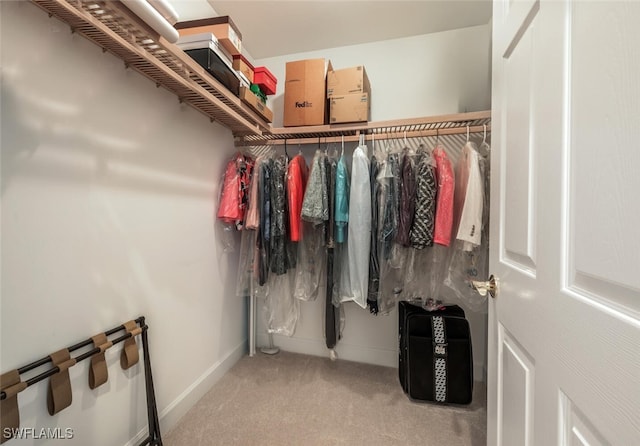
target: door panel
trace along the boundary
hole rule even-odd
[[[514,1],[494,3],[494,22],[499,23],[498,32],[494,40],[496,44],[495,49],[497,51],[505,57],[509,57],[510,52],[518,45],[520,39],[529,27],[531,22],[537,13],[539,8],[539,0],[520,0]],[[500,7],[499,11],[496,6]]]
[[[535,276],[535,190],[531,184],[535,177],[535,165],[532,148],[533,133],[531,127],[533,100],[532,96],[531,61],[533,50],[532,32],[529,28],[522,36],[519,43],[504,61],[507,81],[504,98],[506,145],[510,150],[503,152],[505,181],[509,185],[500,201],[503,209],[504,221],[504,233],[503,252],[504,258]]]
[[[563,393],[563,392],[559,392],[559,398],[561,419],[559,421],[560,428],[559,433],[560,434],[558,444],[562,446],[585,446],[608,445],[601,435],[586,418],[570,399]]]
[[[500,367],[498,382],[500,398],[499,407],[499,417],[501,424],[498,429],[499,435],[497,445],[518,445],[527,446],[531,445],[533,402],[534,366],[530,357],[524,350],[501,325],[499,329],[500,333],[499,355]]]
[[[565,2],[542,0],[538,3],[495,1],[494,8],[493,100],[492,193],[491,212],[490,268],[501,284],[497,298],[489,301],[487,445],[638,445],[640,430],[640,232],[637,228],[640,217],[640,151],[638,147],[640,121],[640,45],[636,44],[640,10],[639,2]]]
[[[569,188],[567,195],[569,211],[567,285],[586,297],[611,300],[621,309],[631,310],[639,308],[640,294],[640,238],[638,234],[637,217],[640,213],[640,199],[626,199],[638,193],[633,191],[640,165],[640,150],[624,150],[625,147],[637,147],[640,127],[640,86],[637,75],[640,71],[640,46],[627,42],[626,36],[635,35],[640,14],[640,3],[586,3],[576,2],[570,4],[567,12],[570,31],[568,42],[569,65],[568,116]]]

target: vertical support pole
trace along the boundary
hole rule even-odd
[[[252,293],[249,297],[249,356],[251,357],[255,356],[256,352],[256,318],[255,320],[256,312],[255,305],[256,301],[256,297]]]

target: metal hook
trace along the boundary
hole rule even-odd
[[[486,138],[487,128],[486,124],[483,124],[483,139],[482,144],[485,144],[486,142]]]
[[[342,141],[341,156],[345,155],[344,154],[344,134],[342,134],[341,137]]]
[[[469,125],[467,125],[466,128],[466,142],[469,142],[469,134],[470,128],[469,130]]]

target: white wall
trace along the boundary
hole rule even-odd
[[[275,113],[274,126],[282,126],[285,65],[286,61],[322,57],[330,59],[334,68],[345,68],[361,64],[365,66],[372,86],[372,121],[379,121],[490,109],[490,82],[491,26],[486,25],[426,35],[257,60],[256,66],[266,65],[278,79],[278,94],[270,100]],[[340,358],[397,367],[397,346],[398,318],[396,310],[386,316],[374,317],[354,304],[345,304],[346,324],[342,339],[338,344],[337,351]],[[286,350],[328,356],[323,334],[324,302],[320,297],[316,302],[302,302],[300,319],[294,337],[275,336],[275,344]],[[466,310],[472,331],[475,377],[478,381],[484,379],[486,364],[486,315]],[[263,318],[258,318],[259,343],[265,344],[267,340]],[[452,137],[449,148],[452,155],[458,154],[464,142]],[[315,147],[307,146],[302,149],[308,160],[312,158]],[[319,294],[324,297],[324,289]]]
[[[237,256],[223,253],[213,225],[219,185],[224,165],[234,150],[231,132],[179,102],[176,97],[131,70],[125,70],[123,63],[82,38],[29,2],[0,2],[2,54],[2,222],[1,348],[0,369],[3,373],[142,314],[147,317],[157,400],[164,433],[246,350],[246,303],[234,296]],[[76,437],[70,444],[99,446],[124,445],[147,426],[142,364],[124,372],[119,365],[120,347],[108,351],[109,383],[93,391],[88,388],[86,362],[71,369],[74,404],[52,418],[46,413],[46,381],[29,388],[19,395],[22,427],[72,427]],[[21,441],[25,445],[54,445],[54,441]]]
[[[490,109],[491,87],[490,41],[491,29],[489,24],[480,26],[399,39],[329,49],[256,60],[256,66],[265,66],[278,78],[277,95],[271,98],[270,106],[274,112],[274,126],[282,127],[285,71],[286,61],[314,58],[326,58],[331,60],[334,70],[359,65],[365,66],[372,87],[372,101],[371,120],[376,121],[418,117]]]

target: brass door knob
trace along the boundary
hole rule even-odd
[[[492,275],[491,275],[488,281],[471,281],[472,287],[482,296],[486,296],[488,292],[493,299],[497,296],[499,287],[499,280]]]

